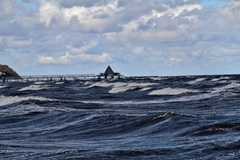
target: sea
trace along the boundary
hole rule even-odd
[[[65,159],[100,160],[168,160],[180,159],[189,160],[240,160],[240,75],[207,75],[204,76],[129,77],[124,79],[80,80],[52,81],[24,81],[0,82],[0,159],[7,160],[40,160],[44,159],[57,160]]]

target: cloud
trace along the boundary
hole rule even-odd
[[[126,41],[130,40],[135,41],[155,41],[164,42],[179,41],[183,40],[184,35],[189,28],[191,27],[194,22],[198,18],[195,12],[201,12],[202,8],[201,4],[184,4],[184,5],[173,8],[166,7],[159,11],[157,10],[152,10],[148,13],[137,18],[123,25],[123,31],[113,34],[106,34],[107,38],[112,41]]]
[[[71,47],[73,46],[69,45],[67,47],[70,53],[71,52],[73,54],[85,53],[86,52],[89,50],[90,50],[96,47],[98,43],[95,41],[91,42],[90,43],[83,46],[79,48]]]
[[[56,63],[56,61],[53,57],[49,56],[43,56],[41,55],[38,57],[38,61],[41,63],[46,64]]]
[[[14,0],[4,0],[0,2],[0,19],[1,23],[0,28],[0,63],[7,63],[17,66],[23,70],[30,70],[25,68],[26,63],[28,68],[36,68],[36,72],[39,72],[39,66],[48,66],[48,65],[60,67],[64,64],[70,68],[75,68],[77,65],[94,66],[98,67],[110,63],[117,66],[124,66],[126,72],[130,72],[129,67],[134,74],[134,70],[144,70],[142,74],[150,72],[156,69],[160,74],[164,71],[179,73],[185,68],[184,73],[187,73],[189,67],[196,71],[200,68],[212,65],[220,62],[223,67],[238,63],[240,51],[239,45],[240,41],[240,31],[239,27],[240,23],[240,1],[235,0],[223,1],[219,3],[197,0],[153,0],[149,1],[139,0],[107,0],[103,1],[89,0],[40,0],[36,1],[24,0],[12,1]],[[213,68],[211,72],[215,72],[218,68]],[[145,65],[138,65],[141,63]]]
[[[42,1],[41,5],[39,9],[39,21],[45,25],[45,27],[52,27],[56,28],[63,27],[61,28],[69,27],[73,29],[74,30],[78,30],[84,32],[105,32],[110,29],[111,31],[111,29],[112,24],[113,26],[115,21],[113,17],[122,9],[117,7],[117,1],[111,1],[108,3],[104,5],[87,7],[83,6],[73,6],[69,8],[65,8],[55,1]]]
[[[65,64],[76,63],[87,62],[104,63],[110,61],[111,59],[110,55],[108,53],[92,54],[88,53],[89,51],[97,46],[97,42],[92,42],[90,43],[85,45],[80,47],[81,48],[76,48],[72,46],[68,45],[67,47],[68,51],[63,55],[59,56],[46,56],[42,55],[38,56],[38,61],[39,63],[48,64]]]
[[[67,52],[65,55],[59,57],[45,56],[42,55],[38,56],[38,62],[44,64],[69,64],[75,62],[75,63],[88,62],[104,63],[110,60],[112,60],[111,59],[108,53],[94,54],[89,54],[81,53],[76,55],[72,55]]]
[[[92,62],[90,61],[100,63],[104,63],[110,60],[111,59],[108,53],[103,53],[96,55],[86,54],[82,53],[78,55],[77,56],[78,60],[83,61]]]
[[[12,13],[16,7],[16,5],[12,2],[14,1],[11,0],[7,1],[1,1],[0,3],[0,7],[1,13],[0,11],[0,16],[4,16],[8,15]]]

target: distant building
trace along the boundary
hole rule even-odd
[[[99,78],[101,78],[103,76],[106,80],[108,77],[113,78],[116,76],[119,78],[121,78],[121,74],[117,72],[114,72],[110,66],[108,66],[104,73],[100,73]]]

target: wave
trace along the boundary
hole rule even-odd
[[[224,77],[216,78],[212,78],[211,81],[216,82],[216,81],[229,80],[233,77],[225,76]],[[223,81],[225,82],[227,81]]]
[[[74,101],[74,100],[71,102],[81,102],[87,104],[100,104],[108,106],[111,105],[139,105],[156,104],[160,104],[176,102],[186,102],[202,100],[210,98],[219,96],[219,94],[205,93],[201,94],[191,95],[187,95],[178,97],[167,97],[169,98],[163,97],[164,98],[158,97],[154,97],[154,99],[149,99],[145,97],[141,99],[129,100],[86,100]],[[142,106],[138,106],[139,108]],[[152,96],[151,94],[150,96]]]
[[[179,88],[163,88],[165,89],[155,90],[151,91],[148,95],[176,95],[186,93],[195,93],[199,91],[189,89]]]
[[[156,83],[149,83],[143,82],[139,83],[135,82],[110,82],[100,81],[102,82],[97,82],[89,86],[90,88],[95,87],[110,87],[110,89],[108,93],[112,93],[111,94],[124,92],[130,90],[139,89],[143,89],[144,87],[158,85],[160,84]]]
[[[180,76],[178,77],[154,77],[134,79],[108,80],[83,80],[60,82],[27,82],[23,83],[17,82],[0,83],[0,86],[8,86],[0,88],[0,158],[5,159],[58,159],[181,159],[221,159],[239,159],[239,133],[240,129],[239,114],[239,101],[240,85],[239,76],[230,76],[230,79],[224,76]]]
[[[12,96],[4,97],[6,96],[0,96],[0,106],[3,106],[12,104],[17,103],[23,101],[32,100],[47,101],[56,101],[53,99],[41,97],[29,96],[24,97],[14,96]]]
[[[200,83],[205,80],[207,79],[205,78],[198,78],[192,81],[187,82],[187,84],[193,85],[194,84]]]
[[[224,123],[219,123],[208,125],[203,126],[198,128],[194,130],[189,133],[188,134],[192,136],[208,136],[217,134],[221,134],[232,131],[233,130],[239,131],[240,129],[240,123],[236,123],[222,122]]]
[[[6,88],[8,86],[0,84],[0,90],[2,88]]]
[[[235,82],[232,82],[232,83],[219,87],[213,88],[212,93],[219,93],[229,91],[232,89],[240,89],[240,84]]]
[[[48,89],[50,88],[50,85],[30,85],[30,86],[22,88],[23,89],[17,90],[20,91],[28,91],[26,90],[34,91]]]
[[[45,84],[47,82],[41,81],[37,81],[39,82],[34,82],[34,84],[38,85]]]
[[[0,113],[3,115],[11,116],[16,115],[14,116],[19,115],[26,115],[30,114],[28,115],[39,113],[43,113],[48,111],[43,107],[37,106],[39,105],[35,105],[31,104],[33,105],[18,105],[13,107],[9,107],[1,110]]]
[[[170,113],[148,114],[140,114],[132,113],[134,114],[129,113],[125,114],[114,114],[103,111],[105,112],[95,113],[83,116],[81,118],[77,118],[77,116],[72,116],[71,121],[62,123],[57,126],[52,128],[52,131],[54,131],[54,137],[51,138],[77,139],[81,137],[85,139],[100,138],[110,137],[119,138],[127,136],[133,137],[139,135],[137,136],[142,136],[148,134],[151,132],[155,132],[159,129],[159,125],[162,125],[175,114]],[[65,133],[68,133],[68,137],[65,136]],[[61,121],[63,120],[58,119]]]

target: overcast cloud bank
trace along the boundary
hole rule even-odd
[[[206,74],[222,74],[239,73],[240,69],[240,1],[234,0],[218,0],[209,2],[202,0],[153,0],[149,1],[139,0],[107,0],[103,1],[89,0],[40,0],[36,1],[22,0],[4,0],[0,2],[0,19],[1,23],[0,28],[0,63],[9,65],[22,74],[37,74],[98,73],[103,71],[107,65],[112,65],[115,70],[127,75],[173,75]]]

